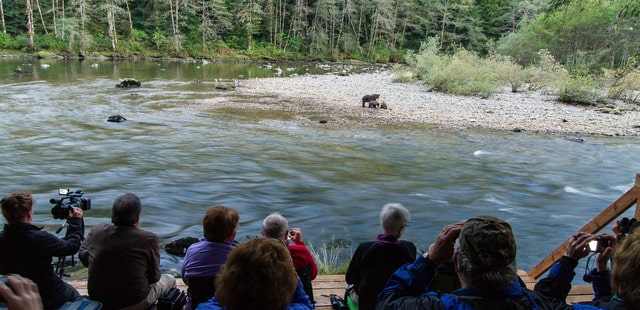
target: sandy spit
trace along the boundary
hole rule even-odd
[[[245,100],[232,100],[223,104],[219,99],[204,100],[198,104],[211,108],[225,106],[259,109],[271,109],[289,111],[302,123],[326,126],[406,126],[427,125],[438,127],[460,129],[478,129],[572,135],[640,136],[640,111],[639,107],[620,104],[609,108],[576,106],[558,102],[554,96],[538,92],[511,93],[508,89],[487,99],[472,97],[453,96],[436,92],[430,92],[420,83],[393,83],[393,72],[384,70],[373,73],[366,73],[343,76],[333,74],[270,78],[257,78],[240,81],[234,91],[238,97],[256,96],[260,98],[249,103]],[[361,101],[363,94],[381,94],[379,99],[387,104],[388,109],[363,108]]]

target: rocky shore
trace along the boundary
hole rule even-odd
[[[377,72],[347,75],[334,74],[297,76],[241,80],[235,89],[237,99],[223,102],[219,99],[205,100],[201,103],[210,108],[228,106],[235,108],[286,111],[302,124],[329,126],[428,126],[459,129],[481,129],[571,135],[640,136],[640,107],[620,103],[606,106],[575,106],[558,102],[555,96],[538,92],[528,92],[512,93],[507,89],[487,99],[472,97],[454,96],[436,92],[430,92],[420,82],[408,83],[393,83],[394,74],[386,69]],[[379,99],[387,104],[388,109],[372,108],[363,108],[361,101],[363,94],[381,94]],[[256,100],[246,100],[248,95]]]

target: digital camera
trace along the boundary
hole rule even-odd
[[[72,207],[77,207],[83,210],[91,210],[91,200],[87,198],[81,198],[84,194],[81,190],[71,191],[68,189],[59,189],[58,194],[63,197],[56,199],[54,198],[50,199],[50,203],[55,205],[51,210],[54,219],[68,219]]]
[[[598,238],[589,242],[589,248],[591,252],[602,253],[610,244],[609,245],[609,240],[604,238]]]

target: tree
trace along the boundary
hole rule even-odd
[[[242,24],[242,28],[246,31],[247,39],[247,50],[251,50],[253,43],[253,36],[258,33],[259,33],[263,18],[264,13],[260,4],[257,0],[244,0],[239,3],[236,14],[238,21]]]
[[[3,33],[7,34],[6,27],[4,13],[2,0],[0,0],[0,17],[2,29]]]
[[[223,0],[201,0],[201,25],[200,29],[202,41],[202,53],[206,53],[207,38],[220,36],[223,32],[231,26],[232,15],[227,10]]]
[[[28,42],[28,46],[30,51],[34,51],[34,34],[33,17],[33,13],[30,0],[26,0],[25,3],[26,7],[27,23]]]

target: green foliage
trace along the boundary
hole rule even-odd
[[[502,65],[497,58],[481,58],[476,53],[463,49],[458,51],[452,55],[445,55],[438,51],[436,45],[438,39],[432,39],[424,44],[418,54],[409,53],[406,58],[409,65],[414,71],[414,75],[424,80],[426,84],[434,90],[460,95],[474,95],[486,98],[495,93],[504,83],[504,78],[506,73],[501,76],[494,71],[495,66]]]
[[[0,48],[5,49],[15,48],[13,46],[13,41],[9,35],[5,33],[1,32],[0,33]]]
[[[624,65],[629,55],[634,55],[640,52],[640,42],[636,39],[640,34],[640,29],[635,26],[637,18],[630,20],[620,19],[618,14],[622,11],[627,0],[585,0],[581,1],[568,1],[556,10],[542,15],[534,21],[514,33],[508,35],[499,42],[498,50],[501,54],[510,55],[521,64],[528,65],[540,49],[546,49],[571,71],[586,70],[593,73],[597,72],[602,68],[612,68]]]
[[[335,235],[332,235],[330,243],[323,243],[317,250],[314,246],[312,242],[308,242],[308,248],[317,265],[319,274],[345,274],[348,267],[348,259],[346,263],[343,262],[345,257],[351,257],[351,253],[347,253],[347,242],[343,239],[336,239]]]
[[[638,104],[640,103],[640,67],[639,69],[635,60],[628,64],[625,68],[613,70],[605,70],[603,76],[603,82],[607,89],[607,97],[613,99],[623,100],[624,102]]]
[[[559,85],[557,92],[559,102],[581,105],[595,105],[602,100],[602,95],[596,90],[598,89],[597,84],[591,76],[585,75],[576,75],[564,81],[564,84]]]
[[[541,90],[552,91],[557,88],[558,85],[563,85],[570,78],[569,73],[563,66],[558,63],[548,50],[540,50],[538,53],[538,58],[537,63],[526,68],[526,73],[529,78],[529,89],[534,90]]]

